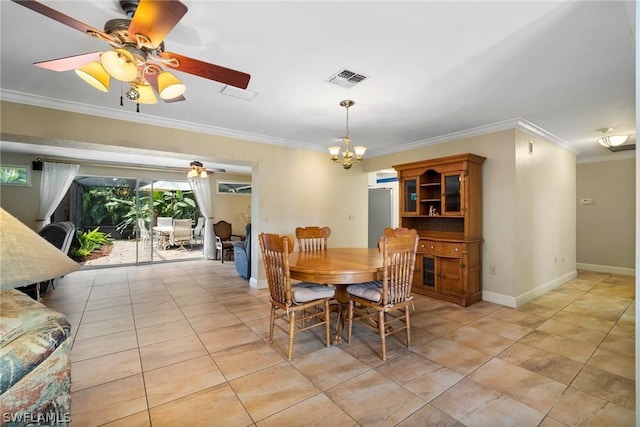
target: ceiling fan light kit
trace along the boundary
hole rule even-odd
[[[207,178],[207,173],[206,168],[204,168],[202,163],[198,161],[192,161],[190,164],[191,169],[189,171],[187,175],[188,178],[195,178],[199,176],[201,178]]]
[[[16,3],[44,16],[108,43],[114,49],[103,52],[96,52],[39,62],[34,65],[57,71],[66,71],[73,70],[86,82],[100,91],[108,92],[111,78],[130,84],[130,88],[126,91],[127,98],[138,103],[157,103],[155,92],[166,102],[183,101],[186,87],[182,81],[161,67],[169,67],[186,73],[243,89],[247,88],[250,78],[249,74],[205,62],[170,52],[165,52],[163,40],[186,14],[188,8],[179,0],[123,0],[119,2],[123,11],[130,19],[111,19],[106,22],[103,31],[88,25],[35,0],[12,0]]]
[[[354,152],[350,151],[349,146],[351,139],[349,135],[349,108],[355,104],[355,102],[351,100],[342,100],[339,105],[345,108],[347,112],[346,115],[346,135],[341,138],[344,143],[344,149],[342,152],[342,158],[340,161],[339,156],[341,150],[341,146],[332,146],[328,147],[331,156],[331,160],[335,163],[341,164],[345,170],[349,170],[353,165],[354,161],[359,163],[361,162],[367,147],[363,146],[354,146],[353,148]]]
[[[108,92],[110,85],[110,76],[100,63],[94,61],[84,65],[81,67],[75,70],[76,74],[93,87],[104,92]]]

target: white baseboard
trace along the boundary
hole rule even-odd
[[[576,263],[577,269],[584,270],[614,274],[633,276],[635,276],[635,269],[631,268],[626,268],[620,267],[599,265],[582,263]]]
[[[259,282],[256,278],[252,277],[251,277],[249,281],[249,285],[251,288],[258,289],[263,289],[268,288],[268,284],[266,279],[260,280]]]
[[[502,305],[507,307],[516,308],[540,296],[564,283],[577,277],[577,271],[574,270],[564,275],[556,278],[529,291],[516,297],[487,291],[482,291],[482,300]]]

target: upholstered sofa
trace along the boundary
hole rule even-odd
[[[242,241],[233,241],[235,269],[243,278],[248,280],[251,274],[251,224],[247,224],[245,228],[245,239]]]
[[[4,426],[44,425],[67,426],[70,421],[70,352],[71,346],[70,325],[64,315],[48,308],[20,291],[13,289],[0,291],[0,423]]]

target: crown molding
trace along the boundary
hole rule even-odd
[[[576,162],[578,164],[584,164],[601,162],[623,160],[636,158],[635,150],[632,151],[615,152],[610,154],[599,156],[593,156],[582,158],[578,158]]]
[[[238,131],[225,128],[198,124],[174,119],[160,118],[136,112],[133,117],[131,112],[107,107],[100,107],[69,101],[65,101],[18,92],[0,89],[0,99],[11,102],[95,116],[146,124],[207,134],[221,136],[319,152],[324,152],[323,147],[303,142]],[[577,147],[522,118],[514,118],[473,128],[386,148],[376,149],[371,149],[367,156],[371,158],[454,141],[509,129],[518,129],[548,141],[557,146],[578,155],[580,151]]]
[[[391,148],[372,150],[370,157],[377,157],[398,152],[411,150],[428,146],[446,143],[462,139],[474,137],[490,133],[511,129],[518,129],[531,135],[539,137],[561,148],[578,155],[580,151],[577,147],[533,124],[522,118],[514,118],[465,130],[455,132],[402,145],[397,145]]]
[[[303,142],[238,131],[226,128],[204,125],[167,118],[160,118],[142,113],[135,113],[107,107],[99,107],[71,101],[62,101],[57,99],[39,96],[8,90],[0,89],[0,100],[52,109],[107,118],[189,131],[200,133],[233,138],[270,144],[307,150],[320,151],[316,146]]]

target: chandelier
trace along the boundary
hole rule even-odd
[[[203,178],[207,178],[207,173],[206,168],[204,168],[202,163],[198,161],[192,161],[190,164],[191,168],[188,173],[187,176],[189,178],[194,178],[198,177]]]
[[[344,149],[342,152],[342,159],[340,160],[338,156],[340,154],[341,146],[330,146],[328,149],[331,155],[331,160],[335,163],[341,163],[344,169],[347,170],[351,168],[355,160],[360,163],[367,148],[364,146],[354,146],[353,148],[354,152],[350,151],[349,146],[351,139],[349,135],[349,108],[355,104],[355,102],[351,100],[342,100],[339,105],[345,108],[347,112],[346,115],[346,135],[341,138],[344,143]]]
[[[610,136],[605,136],[598,138],[598,142],[605,147],[610,149],[618,146],[624,144],[628,140],[629,136],[627,135],[608,135]]]

